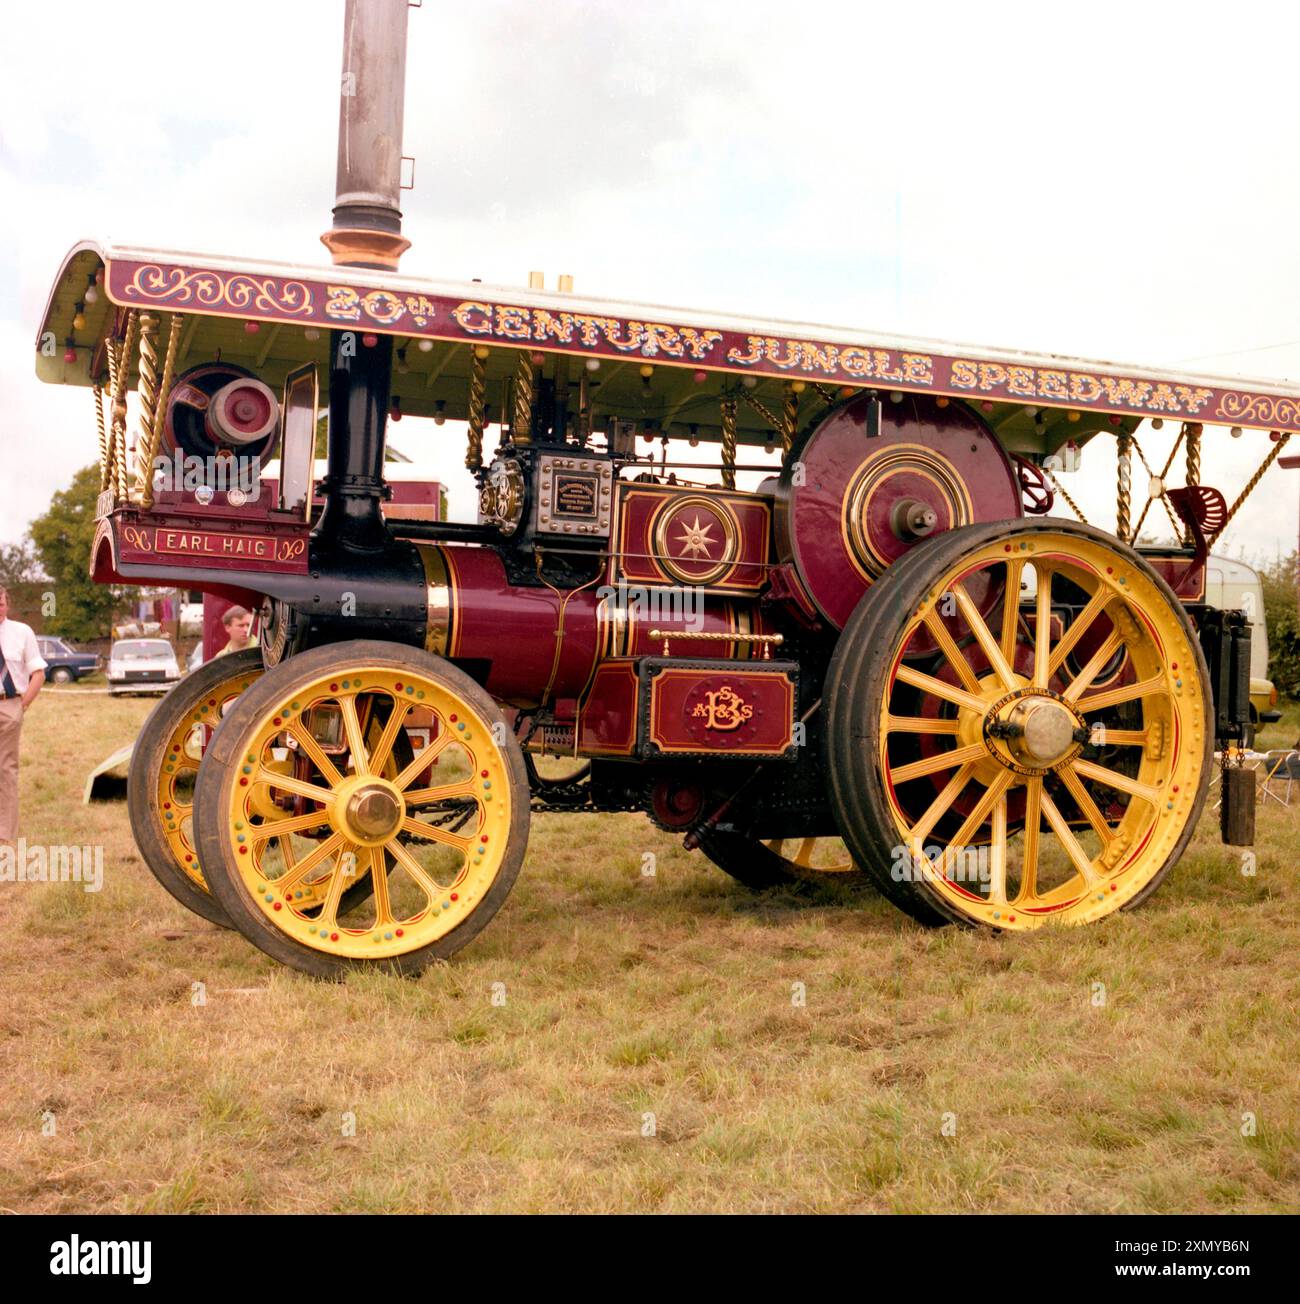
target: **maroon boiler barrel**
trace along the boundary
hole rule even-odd
[[[651,637],[651,630],[747,634],[769,632],[755,603],[683,590],[652,595],[642,588],[624,589],[603,579],[570,591],[510,584],[501,555],[486,546],[421,544],[420,550],[426,571],[429,649],[456,662],[476,662],[486,668],[485,685],[493,696],[512,705],[531,706],[545,700],[581,697],[600,661],[613,657],[631,657],[661,653],[664,640]],[[695,658],[748,658],[749,644],[720,640],[670,642],[671,655]]]

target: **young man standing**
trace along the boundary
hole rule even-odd
[[[252,615],[248,610],[240,606],[232,606],[222,616],[223,625],[228,638],[227,644],[215,655],[220,656],[237,652],[257,645],[255,640],[251,637]]]
[[[18,785],[20,737],[24,714],[44,684],[46,663],[40,655],[34,633],[28,625],[8,618],[8,593],[0,586],[0,652],[4,661],[0,673],[0,813],[0,843],[12,843],[17,839],[18,821]]]

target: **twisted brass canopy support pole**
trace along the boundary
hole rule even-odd
[[[530,353],[526,350],[520,350],[518,359],[515,378],[514,405],[514,414],[512,424],[512,442],[517,445],[531,444],[532,410],[534,387],[534,369]]]
[[[722,482],[725,488],[734,490],[736,485],[737,433],[737,401],[731,397],[722,399],[721,412],[721,421],[722,437],[721,446],[722,468]]]
[[[468,431],[465,465],[472,472],[476,472],[482,468],[482,450],[485,421],[486,383],[486,360],[488,353],[486,346],[478,345],[471,347],[471,363],[469,384]]]
[[[115,501],[130,502],[126,430],[127,405],[125,395],[138,327],[138,310],[132,310],[128,315],[125,337],[117,344],[115,373],[112,377],[111,425],[110,448],[112,456]]]
[[[166,417],[167,403],[173,383],[176,361],[181,333],[182,317],[180,313],[172,313],[170,319],[167,348],[162,373],[154,406],[154,418],[151,445],[146,466],[146,477],[143,493],[143,504],[146,508],[153,504],[154,488],[152,467],[160,446]]]
[[[106,352],[108,364],[108,383],[105,395],[108,405],[106,445],[106,464],[105,473],[107,477],[105,488],[113,488],[115,502],[118,491],[116,476],[115,427],[113,417],[114,396],[117,388],[117,376],[119,361],[119,342],[110,337],[106,342]]]
[[[1182,426],[1187,438],[1186,459],[1186,484],[1190,486],[1200,484],[1201,468],[1201,441],[1203,426],[1199,423],[1187,422]],[[1189,528],[1184,535],[1184,542],[1189,545],[1194,544],[1194,536]]]
[[[794,388],[793,383],[786,381],[784,393],[784,405],[780,430],[781,436],[783,461],[788,461],[792,448],[797,429],[799,402],[799,394]]]
[[[136,449],[136,483],[142,505],[146,507],[151,506],[153,495],[152,478],[150,471],[155,444],[156,408],[158,395],[157,346],[159,319],[154,313],[146,311],[139,315],[139,347],[140,351],[138,393],[140,405],[140,433]]]
[[[1131,538],[1130,514],[1131,506],[1132,452],[1133,438],[1131,432],[1121,431],[1117,441],[1117,512],[1116,535],[1121,541],[1128,542]]]
[[[173,382],[183,321],[181,313],[173,313],[170,317],[167,351],[159,389],[158,410],[160,414],[165,414],[165,407]]]
[[[1188,486],[1200,484],[1201,442],[1203,427],[1200,423],[1184,423],[1183,427],[1187,437],[1186,460],[1186,482]]]
[[[105,343],[108,372],[108,382],[103,394],[107,406],[106,455],[105,473],[107,477],[107,483],[104,487],[112,490],[116,502],[117,488],[115,472],[115,433],[113,417],[113,396],[116,390],[116,381],[118,362],[118,349],[116,340],[109,338]]]
[[[109,458],[108,436],[105,417],[102,387],[97,384],[93,387],[101,471],[100,488],[101,492],[109,487],[111,475],[111,466]]]

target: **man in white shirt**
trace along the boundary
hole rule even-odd
[[[17,838],[19,753],[21,728],[25,711],[38,694],[44,682],[47,663],[41,657],[34,633],[26,624],[8,618],[8,593],[0,586],[0,651],[4,660],[0,672],[0,843],[13,843]]]

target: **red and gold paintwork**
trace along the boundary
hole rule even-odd
[[[793,756],[798,669],[790,662],[743,666],[712,659],[693,661],[682,658],[646,657],[613,659],[602,663],[582,704],[578,723],[577,750],[584,755],[647,759],[664,756],[722,759],[749,757],[773,759]]]
[[[981,521],[1008,519],[1021,515],[1021,492],[1010,460],[990,431],[966,407],[911,396],[878,405],[879,433],[867,433],[872,400],[864,394],[841,407],[822,424],[797,454],[805,483],[802,487],[783,481],[778,494],[776,520],[778,545],[782,558],[792,562],[817,610],[836,628],[841,627],[869,586],[916,543],[899,537],[892,527],[891,513],[900,500],[908,499],[931,509],[937,517],[934,533]]]
[[[719,666],[716,662],[695,666],[650,658],[642,663],[641,676],[646,717],[644,752],[649,757],[660,755],[726,757],[784,757],[792,755],[794,718],[797,697],[796,668],[790,663],[748,668]]]
[[[771,503],[764,498],[703,488],[634,484],[623,485],[619,491],[617,525],[611,556],[611,582],[650,585],[689,585],[709,592],[755,594],[765,586],[771,545]]]
[[[212,529],[213,522],[187,514],[166,514],[155,510],[148,513],[119,513],[112,521],[100,520],[93,549],[95,577],[113,581],[120,566],[180,566],[202,570],[301,574],[307,571],[307,524],[250,519],[221,521],[221,529]]]
[[[89,274],[100,272],[111,304],[298,328],[354,327],[377,334],[555,352],[751,376],[864,386],[984,402],[1141,418],[1158,417],[1300,432],[1300,393],[1294,386],[1267,380],[1245,382],[1101,362],[871,335],[829,328],[627,304],[556,293],[427,280],[383,272],[314,268],[85,243],[71,250],[53,290],[38,336],[63,341]],[[102,342],[66,364],[52,353],[37,365],[43,379],[82,383],[104,372]]]
[[[579,716],[577,739],[578,750],[582,755],[597,756],[631,757],[636,753],[638,725],[639,683],[635,659],[622,657],[606,660],[597,668]]]
[[[515,301],[407,291],[390,285],[338,277],[326,280],[224,271],[212,266],[110,259],[106,279],[110,299],[123,306],[147,306],[291,324],[348,325],[411,336],[531,346],[604,357],[653,357],[662,362],[716,367],[749,373],[884,385],[903,391],[992,399],[1147,416],[1157,415],[1280,429],[1300,430],[1300,404],[1290,397],[1167,382],[1161,378],[943,353],[872,346],[825,338],[790,338],[668,322],[639,320],[610,313],[547,309]]]
[[[713,593],[702,597],[697,612],[665,607],[643,613],[637,594],[625,603],[624,592],[613,586],[590,586],[566,593],[545,587],[511,584],[501,556],[493,549],[452,545],[422,545],[429,587],[430,631],[428,649],[459,663],[483,664],[486,688],[498,699],[517,706],[581,698],[592,685],[598,669],[609,661],[658,653],[664,639],[651,637],[651,629],[678,632],[748,635],[772,632],[770,621],[753,601],[731,600]],[[746,641],[721,638],[698,646],[700,656],[750,660],[753,651]],[[690,658],[695,648],[681,642],[679,655]]]

